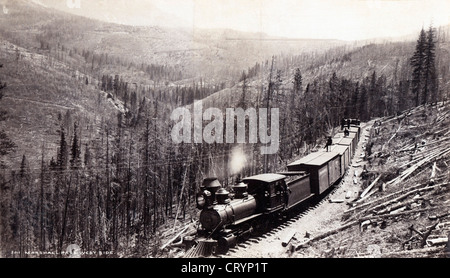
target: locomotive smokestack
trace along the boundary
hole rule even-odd
[[[218,190],[222,187],[220,183],[216,177],[210,177],[204,179],[201,187],[201,191],[208,190],[211,194],[211,198],[213,201],[213,203],[216,199],[215,195]]]

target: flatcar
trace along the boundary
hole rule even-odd
[[[333,137],[331,147],[308,155],[287,165],[287,171],[280,173],[268,173],[255,175],[245,178],[227,190],[220,183],[217,178],[205,178],[197,195],[197,208],[201,210],[199,220],[200,224],[195,242],[206,240],[215,242],[217,246],[216,251],[220,253],[226,252],[228,248],[235,245],[239,238],[245,238],[252,234],[261,233],[274,220],[313,199],[323,197],[332,186],[338,183],[345,174],[349,167],[360,136],[359,120],[346,120],[347,126]],[[186,245],[191,246],[192,242]]]

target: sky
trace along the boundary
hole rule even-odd
[[[80,7],[87,7],[85,12],[102,19],[107,18],[122,24],[141,25],[167,24],[171,27],[178,24],[190,28],[225,28],[251,32],[259,32],[274,36],[293,38],[324,39],[357,40],[403,36],[418,33],[422,27],[446,25],[450,25],[450,0],[32,0],[37,1],[62,4],[69,3],[74,7],[78,2]],[[79,9],[78,14],[83,11]]]
[[[350,40],[356,40],[380,37],[393,37],[407,35],[417,32],[423,27],[427,28],[431,23],[435,26],[450,24],[450,0],[154,0],[154,4],[162,10],[176,15],[194,27],[205,28],[227,28],[252,32],[262,32],[271,35],[292,38],[335,39]]]

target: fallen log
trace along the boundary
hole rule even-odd
[[[379,198],[353,207],[348,209],[343,213],[349,213],[359,209],[363,209],[368,206],[372,205],[375,203],[380,202],[384,200],[388,200],[393,197],[397,195],[401,194],[406,191],[410,191],[422,187],[426,186],[430,183],[426,182],[428,183],[417,184],[413,186],[406,188],[404,188],[399,191],[394,192],[385,196],[383,196]],[[448,177],[445,175],[440,175],[440,176],[435,179],[440,179]],[[358,203],[364,200],[362,199],[361,199],[356,202]],[[374,190],[370,193],[375,192]],[[367,194],[366,197],[368,197]]]
[[[430,209],[428,208],[424,209],[422,209],[405,211],[397,213],[389,214],[374,216],[364,217],[358,220],[355,220],[335,229],[325,232],[319,235],[299,244],[295,246],[295,250],[298,250],[303,247],[315,241],[317,241],[325,238],[336,233],[351,227],[360,223],[363,223],[367,221],[374,222],[385,218],[401,216],[413,213],[417,213],[427,211]],[[430,234],[432,229],[430,229],[429,228]],[[450,207],[450,205],[446,206],[444,207]],[[435,226],[436,225],[433,225],[433,230]],[[437,221],[436,226],[438,223]]]
[[[419,168],[424,165],[430,162],[434,159],[445,156],[445,155],[450,154],[450,148],[448,148],[442,151],[439,150],[435,153],[422,159],[407,169],[399,176],[386,183],[387,185],[396,184],[404,180],[405,179]]]
[[[325,232],[315,237],[311,238],[310,239],[295,246],[295,250],[298,250],[303,247],[311,243],[312,242],[317,241],[321,239],[325,238],[338,232],[346,229],[354,225],[359,224],[360,220],[356,220],[352,222],[335,229]]]
[[[437,147],[429,150],[428,151],[419,153],[417,156],[410,161],[409,162],[404,164],[399,167],[401,169],[405,167],[409,167],[401,174],[403,175],[409,171],[411,171],[415,170],[419,167],[433,160],[444,156],[450,153],[450,148],[444,149],[443,150],[441,145]],[[388,182],[392,182],[394,181],[390,181]]]
[[[414,190],[412,190],[400,196],[393,199],[391,199],[387,201],[369,209],[368,212],[373,212],[378,210],[384,208],[389,205],[400,201],[406,198],[411,195],[412,195],[425,191],[432,190],[438,187],[450,185],[450,183],[441,183],[443,184],[439,184],[432,186],[428,186],[423,188],[419,188]]]
[[[409,228],[412,231],[416,232],[422,238],[420,246],[423,247],[426,245],[426,242],[431,233],[434,229],[439,223],[439,221],[437,222],[429,228],[427,230],[425,233],[423,233],[415,229],[413,225]]]
[[[168,241],[162,246],[161,247],[160,249],[162,250],[164,249],[178,238],[188,229],[191,224],[186,225],[179,233],[178,233]]]
[[[284,238],[283,236],[282,242],[282,246],[285,247],[288,245],[295,236],[296,232],[295,230],[291,230],[293,231],[288,231],[288,232]]]
[[[399,126],[395,133],[391,136],[385,144],[383,144],[383,146],[381,148],[382,152],[384,150],[386,145],[389,145],[391,140],[396,137],[402,126],[402,122],[404,118],[402,118],[399,124]]]
[[[401,251],[398,251],[381,254],[381,258],[395,258],[404,257],[409,258],[414,257],[418,255],[422,255],[423,253],[423,257],[428,257],[432,254],[438,253],[443,251],[443,247],[431,247],[427,248],[423,248],[410,250]]]
[[[430,182],[434,182],[434,179],[436,175],[436,171],[438,170],[439,171],[441,170],[436,166],[436,162],[434,162],[432,169],[430,178]]]
[[[426,240],[426,245],[429,246],[434,246],[438,245],[445,244],[448,242],[448,237],[443,237],[439,238],[431,239]]]
[[[378,176],[365,190],[361,193],[360,198],[362,198],[371,190],[381,177],[381,175],[378,175]]]
[[[356,201],[358,203],[362,202],[363,201],[378,191],[374,190],[372,191],[371,191],[362,198]]]

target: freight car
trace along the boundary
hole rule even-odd
[[[197,237],[194,241],[198,242],[204,240],[215,242],[217,246],[216,251],[220,253],[226,252],[228,248],[235,245],[240,238],[245,238],[253,234],[263,232],[276,219],[315,198],[322,198],[333,185],[337,184],[344,175],[350,165],[350,161],[354,154],[360,137],[359,120],[346,120],[347,125],[332,138],[332,144],[330,150],[326,149],[308,155],[287,165],[287,171],[280,173],[266,173],[244,178],[229,190],[223,188],[217,178],[206,178],[200,187],[200,191],[197,195],[197,208],[201,210],[199,221],[201,225],[197,232]],[[188,246],[194,244],[190,242]]]

